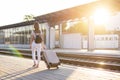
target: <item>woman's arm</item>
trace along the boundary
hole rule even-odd
[[[42,39],[42,43],[41,44],[43,49],[47,48],[46,47],[44,43],[44,39],[43,35],[41,35]]]
[[[34,37],[35,36],[31,35],[30,40],[30,49],[32,47],[32,43],[34,39]]]

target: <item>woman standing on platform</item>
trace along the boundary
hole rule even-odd
[[[41,59],[41,55],[40,55],[42,47],[43,41],[42,33],[41,32],[39,28],[39,22],[35,21],[34,26],[34,31],[31,32],[30,45],[30,47],[32,51],[32,58],[34,63],[33,67],[39,67],[39,63]],[[39,35],[40,38],[41,36],[42,42],[36,42],[36,38],[37,36],[35,35]],[[37,58],[36,55],[36,51],[37,53]]]

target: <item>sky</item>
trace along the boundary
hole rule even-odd
[[[82,4],[88,3],[96,0],[0,0],[0,19],[1,17],[0,22],[0,26],[1,26],[17,23],[22,22],[24,21],[24,17],[25,15],[29,15],[31,14],[35,16],[38,16],[49,13],[56,11],[57,11],[68,8],[76,6]]]

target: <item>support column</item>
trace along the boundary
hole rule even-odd
[[[118,50],[120,50],[120,34],[118,32]]]
[[[50,30],[50,49],[51,49],[55,48],[55,44],[56,40],[55,39],[55,28],[51,27]]]
[[[89,17],[88,20],[88,51],[93,51],[94,49],[94,28],[93,21],[92,17]]]
[[[50,27],[48,23],[46,23],[46,46],[49,50],[50,48]]]
[[[59,43],[60,44],[60,48],[62,48],[62,23],[60,23],[59,28],[60,32],[59,30],[60,34],[59,32],[60,36]]]

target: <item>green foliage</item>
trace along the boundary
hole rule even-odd
[[[31,15],[25,15],[24,17],[24,21],[29,21],[34,20],[34,15],[30,14]]]

